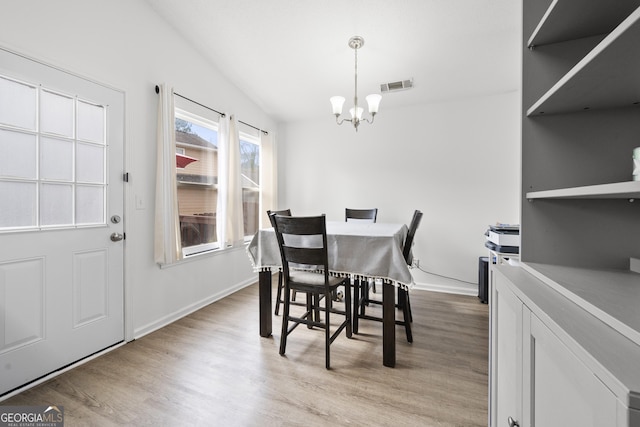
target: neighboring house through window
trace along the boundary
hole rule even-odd
[[[218,198],[227,189],[219,187],[218,180],[218,124],[213,117],[204,117],[181,108],[175,108],[176,172],[178,206],[181,242],[184,256],[221,248],[216,231]],[[260,138],[250,130],[240,132],[240,144],[243,210],[245,238],[250,238],[258,229],[260,205]]]

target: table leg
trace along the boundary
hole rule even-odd
[[[395,288],[393,284],[384,282],[382,286],[383,312],[383,365],[389,367],[395,367],[396,358],[395,345]]]
[[[352,279],[353,296],[352,303],[352,331],[354,334],[358,334],[359,324],[359,320],[358,313],[359,315],[360,285],[360,281],[354,276]]]
[[[261,271],[259,274],[259,312],[260,334],[261,337],[267,337],[271,336],[272,332],[272,271]]]

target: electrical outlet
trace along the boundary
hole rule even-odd
[[[419,259],[417,258],[413,258],[412,263],[412,267],[417,268],[419,268]]]

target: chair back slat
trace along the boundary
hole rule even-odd
[[[408,265],[411,265],[412,261],[412,254],[411,250],[415,234],[420,224],[423,214],[420,210],[416,210],[411,221],[403,249],[403,255]]]
[[[377,214],[378,208],[366,209],[355,209],[345,208],[345,220],[347,223],[349,219],[370,220],[375,223],[377,218]]]
[[[293,264],[324,267],[324,248],[304,248],[285,246],[283,248],[288,263]]]

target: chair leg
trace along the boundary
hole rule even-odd
[[[403,312],[406,304],[409,317],[409,322],[413,322],[411,307],[410,300],[410,296],[408,292],[400,287],[398,287],[398,302],[399,308],[403,309]],[[405,297],[401,299],[401,292],[405,292]]]
[[[350,281],[345,286],[345,314],[347,323],[346,330],[347,338],[352,338],[353,331],[352,326],[353,325],[351,315],[352,309],[351,290]]]
[[[316,308],[318,302],[315,294],[306,293],[306,308],[308,315],[308,319],[318,321],[319,314]],[[312,329],[313,325],[307,323],[307,329]]]
[[[276,298],[275,315],[278,315],[279,313],[280,304],[282,300],[282,296],[283,280],[282,272],[280,271],[278,274],[278,285],[277,287]]]
[[[359,323],[359,304],[360,296],[359,281],[355,276],[352,280],[353,295],[352,314],[352,323],[353,325],[352,332],[356,334],[358,333]]]
[[[317,322],[321,322],[320,305],[320,294],[314,294],[313,296],[314,316],[314,320]]]
[[[369,282],[366,280],[360,280],[360,299],[357,303],[360,308],[360,313],[362,317],[363,316],[367,313],[365,313],[366,307],[369,303],[368,297],[369,291]]]
[[[374,289],[375,289],[375,278],[372,283],[369,278],[367,280],[363,282],[365,283],[364,288],[362,299],[363,299],[363,304],[367,306],[369,305],[370,297],[370,291],[373,285]],[[375,294],[375,290],[374,291]]]
[[[326,292],[325,295],[325,361],[326,361],[325,365],[326,369],[330,369],[330,345],[331,341],[330,320],[330,313],[332,300],[330,292]]]
[[[408,309],[408,294],[406,290],[398,286],[398,304],[401,308],[403,312],[404,323],[407,339],[408,342],[413,343],[411,326],[410,313]]]
[[[282,326],[280,346],[279,352],[280,356],[285,354],[287,337],[288,333],[288,324],[290,309],[290,293],[289,286],[285,284],[284,289],[285,293],[284,306],[284,310],[282,318]]]

